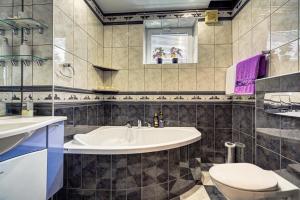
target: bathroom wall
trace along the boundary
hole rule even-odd
[[[300,131],[300,118],[296,118],[269,114],[264,111],[263,99],[266,92],[300,92],[300,73],[295,74],[264,79],[257,81],[256,104],[256,164],[264,168],[265,169],[274,170],[287,179],[298,186],[300,186],[299,173],[296,169],[299,165],[300,161]]]
[[[33,51],[33,55],[49,59],[40,66],[35,62],[31,62],[28,66],[24,66],[24,95],[23,99],[30,100],[34,98],[39,99],[39,92],[31,86],[35,86],[52,85],[52,49],[53,39],[52,35],[53,31],[53,13],[53,5],[52,1],[46,1],[38,0],[32,1],[29,0],[24,2],[24,11],[27,17],[38,20],[48,26],[41,35],[38,30],[31,30],[29,34],[24,34],[24,37],[28,45],[32,46]],[[20,113],[20,107],[19,105],[21,97],[20,87],[21,85],[21,65],[19,61],[15,66],[9,61],[7,61],[4,66],[0,66],[0,101],[5,102],[6,104],[6,114],[8,115]],[[18,16],[18,12],[20,12],[22,8],[22,4],[20,0],[0,0],[0,17],[4,19],[10,17]],[[14,55],[19,55],[19,49],[21,42],[21,31],[16,35],[11,31],[6,30],[4,36],[0,36],[1,38],[8,37],[9,45],[13,47],[11,54]]]
[[[232,52],[231,21],[222,21],[215,25],[207,25],[202,21],[198,23],[198,63],[194,64],[165,64],[143,65],[143,49],[144,25],[122,25],[104,26],[104,66],[122,69],[118,72],[106,72],[104,75],[104,85],[112,87],[121,91],[161,91],[165,92],[170,91],[176,92],[189,91],[224,91],[225,79],[225,74],[226,68],[232,64]]]
[[[236,15],[232,21],[233,60],[234,63],[253,55],[261,53],[262,50],[271,50],[268,76],[274,76],[297,72],[299,71],[299,66],[298,62],[299,58],[299,49],[298,45],[299,41],[299,0],[284,0],[280,1],[266,0],[250,0],[242,10]]]
[[[102,72],[94,68],[93,65],[103,65],[103,25],[101,23],[83,0],[69,1],[71,0],[55,0],[54,5],[54,63],[53,67],[54,71],[54,85],[72,88],[87,89],[91,90],[97,88],[97,86],[102,85]],[[62,67],[66,63],[71,64],[71,67]]]

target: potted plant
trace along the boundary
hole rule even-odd
[[[178,63],[178,56],[182,57],[182,50],[180,48],[172,47],[170,50],[172,61],[173,64]]]
[[[163,59],[162,59],[165,54],[164,49],[161,47],[157,47],[159,48],[155,48],[155,50],[153,52],[153,59],[156,59],[157,60],[157,64],[162,64]]]

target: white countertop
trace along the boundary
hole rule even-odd
[[[56,116],[35,117],[33,117],[11,116],[13,117],[0,117],[0,139],[25,133],[31,132],[41,128],[49,125],[55,123],[66,120],[67,118],[68,117]]]

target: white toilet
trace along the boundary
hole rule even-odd
[[[247,200],[270,199],[280,199],[284,198],[288,199],[293,200],[299,199],[299,188],[294,185],[272,171],[265,170],[255,165],[247,163],[233,163],[231,164],[224,164],[216,165],[210,168],[209,173],[213,182],[216,186],[223,194],[227,198],[231,200]]]

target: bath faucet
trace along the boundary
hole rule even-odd
[[[132,128],[131,122],[129,121],[128,121],[125,126],[125,127],[130,128]]]
[[[141,128],[142,127],[142,123],[141,120],[138,120],[138,128]]]
[[[151,128],[151,123],[147,122],[144,122],[145,125],[149,128]]]

